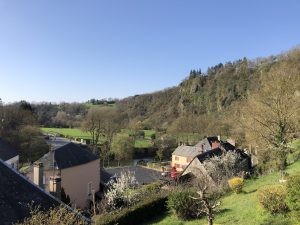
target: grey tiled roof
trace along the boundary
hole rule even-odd
[[[76,144],[72,143],[69,143],[65,145],[56,149],[55,149],[54,153],[55,161],[59,169],[63,169],[80,165],[85,164],[98,159],[100,157],[98,157],[92,153]]]
[[[72,167],[80,165],[91,162],[100,158],[97,156],[85,149],[74,143],[70,142],[51,151],[46,154],[41,158],[38,161],[43,163],[44,169],[47,170],[53,169],[53,165],[56,169],[63,169]]]
[[[29,181],[23,176],[13,169],[9,168],[4,162],[0,160],[0,225],[10,225],[19,221],[23,221],[26,217],[30,216],[30,209],[27,204],[32,204],[33,207],[40,206],[42,210],[47,210],[52,207],[60,204],[57,200]]]
[[[1,159],[5,161],[10,159],[13,158],[18,155],[18,151],[11,145],[1,139],[0,140],[0,159]]]
[[[202,152],[202,149],[200,147],[192,146],[187,146],[181,145],[183,146],[178,146],[172,154],[173,155],[188,157],[194,157]]]
[[[114,176],[119,177],[122,172],[126,172],[129,171],[134,173],[137,181],[140,184],[147,184],[155,181],[160,179],[161,177],[161,173],[158,171],[153,170],[138,166],[125,166],[127,167],[110,168],[106,168],[108,169],[101,168],[101,182],[105,184]]]

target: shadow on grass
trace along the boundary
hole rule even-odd
[[[233,211],[230,209],[225,208],[218,210],[219,211],[215,214],[218,216],[222,216],[224,214],[230,212],[228,211]]]
[[[257,189],[253,189],[253,190],[248,191],[244,191],[241,193],[245,194],[249,194],[253,193],[257,191]]]
[[[147,221],[148,222],[141,224],[144,225],[149,225],[158,223],[165,219],[167,217],[171,215],[171,213],[167,212],[165,212],[165,213],[156,217],[151,220]]]

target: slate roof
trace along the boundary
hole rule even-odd
[[[0,140],[0,159],[4,160],[5,161],[9,160],[9,159],[13,158],[18,155],[18,151],[11,145],[1,139]]]
[[[194,157],[199,154],[202,153],[202,148],[195,146],[187,146],[181,145],[183,146],[178,146],[172,154],[173,155],[181,156],[186,157]]]
[[[213,142],[217,142],[219,141],[217,136],[211,136],[213,137],[208,137],[203,139],[200,141],[194,146],[199,147],[202,149],[203,149],[204,153],[206,151],[208,151],[212,149],[212,144]]]
[[[99,159],[97,156],[85,149],[74,143],[71,142],[52,150],[39,159],[38,162],[42,162],[44,167],[44,170],[50,170],[54,167],[57,169],[64,169],[88,163],[93,161]],[[32,170],[32,168],[29,169]]]
[[[223,151],[219,148],[214,149],[210,150],[198,155],[197,157],[201,163],[202,162],[205,161],[205,160],[210,158],[214,156],[219,156],[223,154]]]
[[[125,166],[127,167],[110,168],[106,168],[108,169],[101,168],[101,183],[106,184],[107,184],[110,179],[115,176],[115,177],[119,177],[122,172],[127,172],[129,171],[134,173],[137,181],[140,184],[148,184],[155,181],[160,179],[162,174],[158,171],[153,170],[138,166]]]
[[[88,163],[98,159],[100,158],[83,148],[78,145],[71,142],[65,145],[54,150],[54,155],[57,167],[60,169],[63,169],[80,165]]]
[[[59,202],[54,198],[32,183],[26,178],[15,170],[10,168],[0,159],[0,225],[10,225],[19,221],[23,221],[26,217],[30,216],[30,210],[28,204],[33,204],[33,207],[40,206],[42,210],[47,210],[51,207],[59,205]]]

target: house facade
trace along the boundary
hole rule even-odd
[[[1,139],[0,140],[0,159],[1,159],[11,167],[16,169],[18,168],[19,160],[19,154],[18,152],[13,146],[6,142]]]
[[[172,164],[171,162],[172,167],[175,167],[177,171],[183,171],[187,166],[193,159],[195,156],[201,153],[202,153],[202,149],[198,147],[192,146],[187,146],[181,145],[183,146],[178,146],[172,154]]]
[[[171,164],[173,168],[174,166],[178,172],[183,171],[189,164],[194,158],[196,156],[204,152],[220,147],[220,137],[214,136],[210,137],[208,137],[203,139],[194,146],[189,146],[181,145],[183,146],[178,146],[172,154],[172,162]]]
[[[89,206],[90,203],[93,199],[93,195],[100,190],[100,159],[90,152],[76,144],[72,143],[69,143],[51,151],[38,160],[26,175],[35,183],[50,193],[57,197],[61,197],[62,189],[70,198],[72,207],[84,208]]]

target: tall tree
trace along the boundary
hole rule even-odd
[[[115,135],[112,142],[112,148],[111,152],[113,153],[115,157],[118,161],[118,166],[120,166],[120,161],[123,160],[127,160],[132,159],[133,156],[134,142],[133,138],[125,135],[119,134],[117,135]]]
[[[283,63],[276,67],[272,68],[269,72],[261,75],[261,87],[259,91],[251,96],[243,110],[242,117],[242,124],[247,130],[246,137],[249,142],[256,142],[254,143],[260,147],[260,153],[267,151],[270,153],[264,155],[272,156],[273,151],[277,161],[276,165],[279,169],[283,169],[285,167],[287,152],[288,154],[288,145],[293,138],[293,135],[300,130],[299,122],[300,116],[299,112],[300,106],[300,68],[299,64],[289,64]]]
[[[109,164],[109,158],[113,136],[120,130],[123,125],[124,117],[119,112],[116,108],[110,107],[106,107],[96,108],[92,107],[89,111],[82,125],[84,130],[90,133],[92,138],[92,146],[95,152],[99,152],[103,162],[107,160]],[[98,148],[101,136],[104,140],[100,149]]]

